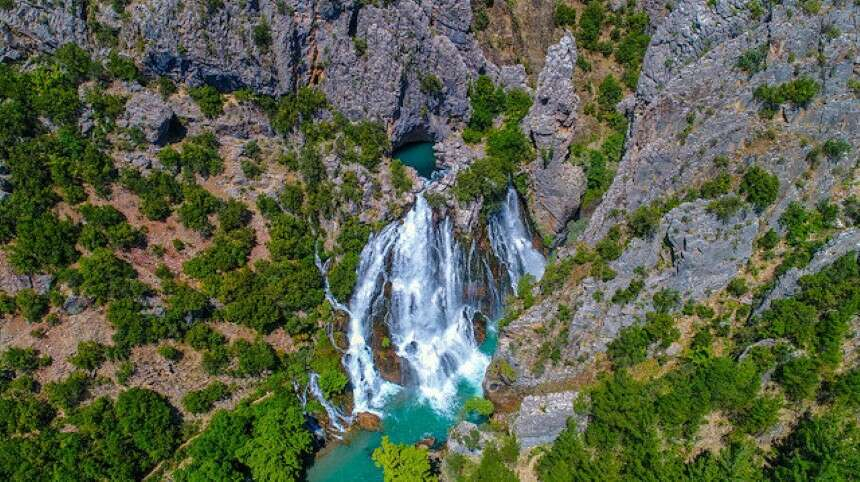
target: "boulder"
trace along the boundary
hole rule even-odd
[[[381,428],[381,420],[379,416],[375,414],[368,412],[361,412],[357,414],[356,413],[354,421],[355,423],[360,429],[368,431],[379,431]]]
[[[118,125],[124,128],[141,128],[148,143],[155,144],[163,144],[169,130],[171,120],[174,115],[172,108],[167,104],[161,96],[151,91],[143,89],[133,94],[126,103],[126,110]]]
[[[568,391],[541,395],[531,395],[524,398],[519,411],[511,427],[522,448],[527,448],[552,443],[566,427],[570,417],[576,417],[576,425],[578,430],[584,430],[586,423],[585,417],[576,415],[573,408],[578,392]]]

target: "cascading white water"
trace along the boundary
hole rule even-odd
[[[521,210],[518,196],[514,188],[509,186],[505,201],[499,212],[493,215],[488,226],[489,239],[494,252],[507,269],[511,290],[516,291],[519,279],[522,275],[528,273],[538,281],[543,275],[545,264],[545,260],[542,254],[533,247],[531,234],[524,221]]]
[[[496,305],[501,298],[498,293],[509,290],[497,285],[486,259],[476,259],[477,251],[474,243],[467,252],[455,238],[452,221],[448,218],[438,223],[434,222],[433,212],[424,197],[419,194],[415,204],[402,221],[392,223],[372,238],[362,251],[356,287],[348,306],[344,307],[349,315],[349,347],[344,359],[354,389],[354,412],[378,412],[389,396],[401,388],[397,385],[383,380],[375,366],[369,340],[374,320],[384,319],[398,356],[406,361],[406,369],[420,399],[438,411],[446,411],[456,397],[458,383],[464,380],[478,386],[490,359],[480,351],[473,332],[472,319],[482,304]],[[502,210],[490,219],[490,238],[495,255],[505,266],[512,287],[524,272],[540,278],[544,268],[544,257],[533,247],[519,207],[516,192],[511,188]]]
[[[319,375],[314,372],[310,373],[308,387],[311,393],[314,397],[323,407],[328,417],[330,426],[339,432],[343,432],[352,421],[351,417],[346,416],[336,407],[329,402],[325,397],[318,383]]]

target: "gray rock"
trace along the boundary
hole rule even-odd
[[[543,70],[539,75],[534,102],[527,117],[523,120],[523,127],[535,143],[539,158],[528,166],[530,194],[528,201],[529,207],[539,231],[545,235],[554,235],[562,229],[575,212],[586,186],[584,173],[582,169],[567,162],[567,153],[573,134],[572,130],[579,101],[573,86],[573,76],[577,56],[575,40],[568,31],[557,43],[549,48]]]
[[[465,421],[461,421],[450,430],[447,442],[447,447],[450,452],[473,457],[480,456],[484,448],[490,443],[495,443],[497,439],[496,434],[482,430],[472,422]]]
[[[147,141],[152,144],[162,144],[166,137],[174,113],[171,107],[157,94],[148,90],[140,90],[132,95],[126,102],[126,111],[123,117],[119,120],[118,125],[125,128],[131,128],[136,127],[142,130]]]
[[[32,287],[38,294],[43,295],[47,294],[50,289],[52,285],[54,280],[54,276],[49,274],[40,274],[31,276]]]
[[[67,314],[71,315],[75,315],[80,313],[84,311],[90,304],[91,300],[85,297],[72,294],[64,302],[62,308]]]
[[[541,395],[533,395],[527,396],[523,399],[518,413],[512,424],[512,429],[523,449],[552,443],[567,426],[569,417],[576,417],[574,422],[578,430],[584,430],[587,422],[585,418],[574,413],[573,404],[577,397],[577,392],[570,391]]]

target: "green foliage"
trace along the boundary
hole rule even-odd
[[[184,355],[182,351],[172,345],[168,344],[166,344],[159,346],[158,351],[159,355],[166,360],[171,361],[178,361],[182,359]]]
[[[107,72],[112,78],[131,82],[139,79],[140,74],[133,60],[120,55],[117,52],[113,51],[109,54],[105,68]]]
[[[393,444],[387,436],[383,436],[381,446],[373,451],[372,458],[377,467],[382,468],[385,482],[408,481],[413,482],[428,482],[435,481],[436,477],[432,475],[427,450],[410,445]]]
[[[554,22],[556,27],[575,26],[576,20],[576,10],[561,1],[558,1],[555,6],[554,17]]]
[[[744,175],[740,188],[742,193],[744,193],[747,201],[755,206],[757,210],[762,211],[772,204],[777,198],[779,191],[779,181],[776,176],[757,166],[752,166]]]
[[[189,445],[188,454],[191,460],[173,473],[173,478],[179,482],[187,482],[201,480],[243,480],[249,475],[256,480],[297,480],[302,478],[305,459],[312,449],[312,436],[306,429],[302,409],[294,395],[280,390],[256,404],[242,403],[234,411],[217,411],[206,430]]]
[[[358,253],[354,252],[350,252],[342,256],[342,258],[328,271],[328,281],[331,292],[337,300],[345,301],[349,300],[357,279],[357,270],[360,263],[360,257]]]
[[[570,276],[576,260],[572,257],[567,257],[560,260],[555,260],[547,265],[543,276],[540,281],[541,290],[544,294],[553,292],[561,288]]]
[[[145,286],[137,280],[137,274],[131,265],[115,256],[111,251],[101,248],[94,251],[91,255],[80,260],[81,290],[85,294],[94,298],[97,303],[103,304],[113,300],[131,297],[141,294],[145,291]]]
[[[96,341],[84,341],[79,343],[75,354],[67,359],[75,367],[91,372],[97,370],[106,359],[106,347],[102,344]]]
[[[734,195],[726,195],[710,202],[707,206],[706,210],[717,217],[721,222],[726,223],[740,211],[744,206],[744,202],[738,197]]]
[[[223,96],[217,89],[209,85],[202,86],[189,89],[189,94],[199,107],[205,116],[209,118],[214,118],[220,116],[223,112],[223,105],[224,101]]]
[[[182,399],[182,405],[189,413],[199,414],[209,412],[216,402],[224,399],[230,396],[231,391],[227,385],[222,382],[216,380],[202,389],[188,392]]]
[[[621,101],[622,95],[622,90],[621,86],[612,74],[608,74],[601,83],[598,88],[597,102],[602,112],[607,113],[615,112],[616,105]]]
[[[806,356],[802,356],[794,358],[782,365],[776,374],[776,378],[784,388],[788,396],[794,400],[804,400],[813,398],[815,396],[820,380],[818,372],[818,365],[816,361]]]
[[[463,410],[468,414],[474,414],[481,417],[489,417],[494,413],[495,408],[492,402],[481,397],[470,397],[464,404]]]
[[[108,205],[102,206],[94,206],[86,203],[79,208],[79,212],[83,215],[86,223],[80,231],[79,241],[85,248],[91,251],[100,248],[108,247],[126,250],[144,245],[145,239],[143,232],[132,227],[127,221],[124,215],[113,207]]]
[[[822,146],[822,151],[830,160],[837,160],[846,154],[851,151],[851,144],[845,140],[840,138],[831,138],[824,142]]]
[[[215,235],[211,246],[197,254],[194,258],[190,259],[183,264],[183,270],[187,275],[200,280],[207,280],[218,274],[222,274],[245,265],[249,255],[255,244],[254,232],[250,229],[237,229],[226,233],[220,232]]]
[[[16,271],[29,274],[46,271],[53,271],[66,267],[77,259],[78,253],[75,247],[79,230],[71,222],[57,219],[53,214],[45,213],[32,219],[23,219],[17,224],[15,241],[8,247],[8,256],[9,262]]]
[[[41,367],[49,365],[51,361],[50,358],[40,358],[38,350],[31,348],[23,348],[12,346],[2,352],[0,356],[0,366],[4,369],[11,370],[20,374],[25,373],[30,373]]]
[[[849,480],[857,474],[860,462],[860,431],[852,417],[838,412],[830,412],[819,416],[806,415],[782,444],[777,447],[775,456],[770,462],[770,476],[775,480]]]
[[[807,76],[802,76],[796,79],[774,86],[763,84],[756,88],[753,95],[755,99],[762,103],[762,115],[769,118],[773,116],[782,104],[789,102],[796,107],[806,107],[819,92],[821,87],[817,81]]]
[[[790,203],[779,219],[779,223],[786,231],[786,239],[790,245],[797,246],[803,243],[811,236],[820,229],[820,220],[816,213],[806,210],[803,205],[795,201]]]
[[[390,163],[390,172],[392,183],[397,194],[400,195],[411,190],[412,188],[412,179],[409,177],[403,164],[399,159],[392,159]]]
[[[178,211],[180,222],[186,227],[197,231],[205,237],[211,236],[214,228],[209,219],[209,216],[216,213],[223,205],[221,200],[217,198],[204,188],[197,185],[188,185],[183,188],[183,195],[184,201]]]
[[[49,310],[49,301],[46,296],[38,294],[32,289],[21,289],[16,293],[15,302],[18,311],[28,322],[33,323],[39,322]]]
[[[470,473],[468,480],[478,482],[516,482],[519,480],[515,473],[505,465],[495,445],[489,444],[483,451],[481,460],[475,470]]]
[[[44,390],[47,400],[55,406],[64,410],[70,410],[78,406],[87,397],[90,384],[90,381],[83,372],[75,371],[64,380],[55,382],[49,382],[44,386]]]
[[[715,199],[730,192],[732,180],[730,175],[727,172],[723,171],[714,178],[703,183],[700,188],[699,191],[700,196],[705,199]]]
[[[472,113],[468,124],[468,128],[479,133],[485,133],[492,127],[493,121],[497,115],[501,114],[505,104],[505,91],[500,87],[496,87],[488,76],[481,74],[469,87],[469,96],[472,109]]]
[[[653,203],[648,205],[643,205],[639,207],[630,214],[628,221],[631,232],[635,237],[648,238],[652,237],[656,231],[663,213],[658,205]]]
[[[759,435],[777,423],[779,416],[779,411],[785,401],[779,396],[760,396],[755,398],[749,406],[744,408],[738,416],[738,420],[735,427],[742,432],[755,436]]]
[[[736,65],[739,69],[750,75],[753,75],[764,70],[767,66],[767,55],[769,47],[767,43],[765,43],[757,47],[744,51],[738,59]]]
[[[622,329],[614,340],[607,346],[607,352],[615,367],[620,368],[631,366],[646,360],[649,347],[655,344],[664,350],[681,335],[679,331],[675,326],[672,316],[664,312],[651,312],[646,315],[645,323],[641,325],[633,325]]]
[[[763,249],[767,250],[771,250],[777,246],[779,242],[779,237],[774,229],[770,229],[757,241],[757,245]]]
[[[260,23],[255,26],[252,31],[252,37],[255,45],[263,51],[268,51],[272,43],[272,38],[271,29],[264,18]]]
[[[579,29],[576,36],[577,44],[583,46],[583,48],[594,51],[599,49],[598,43],[600,34],[605,18],[605,9],[602,1],[598,0],[590,0],[583,11],[579,23]]]
[[[182,200],[182,189],[178,182],[168,173],[161,171],[154,171],[144,178],[137,171],[127,170],[122,173],[120,181],[124,186],[140,196],[141,200],[140,210],[150,220],[162,221],[170,215],[171,207]]]
[[[220,145],[212,131],[207,131],[198,135],[187,138],[183,145],[182,153],[178,152],[171,147],[167,147],[161,150],[158,155],[161,162],[166,168],[174,172],[181,171],[200,175],[205,178],[223,172],[223,161],[218,150]]]
[[[296,93],[287,95],[280,98],[274,111],[271,117],[273,128],[284,136],[294,129],[299,122],[311,122],[316,114],[328,105],[323,93],[315,88],[305,86],[299,89]]]

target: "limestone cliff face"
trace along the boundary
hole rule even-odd
[[[860,137],[860,101],[848,81],[856,79],[859,8],[851,2],[827,3],[818,15],[805,15],[796,2],[773,3],[760,18],[754,18],[743,1],[719,1],[714,8],[703,0],[676,3],[669,13],[652,1],[643,3],[652,20],[652,38],[644,59],[622,161],[611,185],[580,236],[555,252],[559,260],[574,254],[577,239],[593,246],[637,207],[694,189],[726,168],[736,177],[755,164],[775,173],[781,183],[777,202],[762,212],[743,210],[724,222],[708,212],[705,201],[687,201],[663,215],[655,234],[647,239],[632,239],[619,259],[609,263],[617,276],[605,282],[583,273],[581,281],[550,294],[511,323],[501,334],[496,362],[509,365],[516,373],[516,381],[497,379],[491,371],[484,383],[490,397],[510,407],[533,394],[570,394],[599,367],[606,347],[622,328],[641,321],[645,313],[652,310],[651,295],[664,287],[679,291],[682,300],[704,301],[725,288],[753,257],[755,239],[771,228],[783,233],[778,219],[793,200],[809,205],[851,194]],[[753,93],[760,84],[776,85],[804,75],[820,83],[820,93],[804,108],[783,104],[772,120],[763,118]],[[805,268],[790,270],[777,280],[764,302],[790,295],[801,275],[816,272],[843,254],[860,249],[854,229],[836,235]],[[533,412],[525,401],[511,414],[515,430],[528,439],[534,439],[537,425],[550,440],[561,428],[564,418]],[[825,139],[842,138],[852,146],[852,154],[811,162],[810,152]],[[560,362],[538,364],[542,335],[547,332],[567,337],[561,345]],[[741,53],[766,45],[766,66],[750,75],[736,66]],[[636,278],[644,284],[632,303],[618,304],[609,300],[613,293],[628,286]],[[572,307],[570,319],[551,331],[560,303]],[[531,206],[540,221],[540,206]]]
[[[395,144],[416,140],[442,138],[448,131],[447,122],[464,119],[469,113],[467,83],[481,72],[496,76],[497,68],[486,60],[469,31],[471,12],[468,0],[415,1],[409,0],[373,5],[326,0],[223,2],[151,0],[131,3],[119,14],[106,3],[89,3],[85,11],[82,2],[64,1],[49,5],[21,0],[0,18],[0,59],[21,59],[34,52],[47,52],[72,41],[104,56],[112,48],[136,60],[149,73],[169,76],[196,86],[206,82],[226,91],[246,87],[268,94],[283,94],[303,85],[319,85],[336,108],[352,119],[372,118],[388,122]],[[441,91],[422,89],[421,80],[433,75],[442,82]]]

